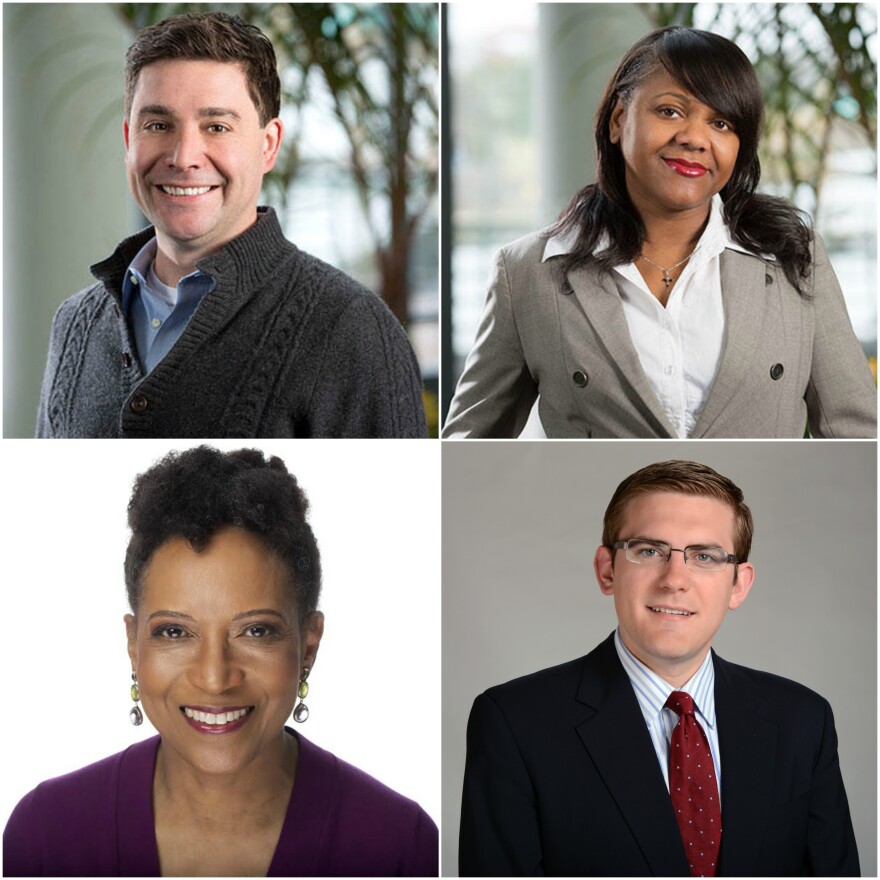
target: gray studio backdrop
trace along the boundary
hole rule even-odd
[[[869,442],[647,442],[444,443],[442,448],[443,610],[443,815],[442,874],[457,875],[457,845],[467,717],[474,697],[491,685],[581,656],[591,650],[617,626],[612,600],[601,595],[592,572],[592,557],[601,539],[602,514],[615,488],[626,475],[651,462],[674,458],[697,459],[731,478],[741,487],[756,520],[752,556],[757,578],[748,599],[737,612],[729,612],[713,646],[725,659],[797,680],[829,699],[835,713],[841,760],[864,876],[876,876],[877,654],[876,445]]]

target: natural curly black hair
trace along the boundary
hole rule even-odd
[[[198,553],[206,548],[212,536],[225,527],[237,527],[255,534],[287,567],[300,625],[316,611],[321,587],[321,569],[318,545],[307,519],[309,501],[297,481],[279,457],[266,458],[261,451],[252,448],[223,453],[207,444],[181,452],[172,451],[136,479],[128,508],[128,522],[132,533],[125,557],[125,580],[129,603],[134,613],[138,610],[144,575],[153,555],[159,547],[172,538],[184,538]]]

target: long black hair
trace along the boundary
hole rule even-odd
[[[763,101],[755,71],[746,56],[734,43],[719,35],[678,26],[670,26],[653,31],[637,42],[622,60],[607,87],[596,116],[597,182],[577,192],[548,234],[576,234],[575,248],[563,260],[564,271],[592,262],[605,269],[635,260],[642,247],[647,231],[627,192],[624,159],[619,145],[610,140],[610,120],[618,100],[626,103],[643,80],[661,66],[684,88],[731,123],[739,139],[739,149],[733,173],[720,194],[724,202],[724,216],[732,239],[749,250],[774,255],[794,287],[802,292],[801,282],[809,275],[811,232],[800,212],[784,199],[755,193],[761,175],[758,148],[763,122]],[[604,235],[611,245],[594,255],[594,250]]]

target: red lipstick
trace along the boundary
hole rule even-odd
[[[677,157],[673,158],[664,158],[664,162],[677,173],[683,176],[691,178],[701,177],[707,173],[707,169],[699,163],[693,163],[683,159]]]

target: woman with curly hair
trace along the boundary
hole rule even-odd
[[[852,331],[840,289],[822,243],[788,201],[757,193],[763,102],[755,72],[743,52],[729,40],[711,33],[672,25],[647,34],[628,51],[608,85],[595,120],[599,179],[576,194],[553,227],[504,247],[497,256],[484,316],[449,412],[443,437],[513,437],[519,434],[537,397],[542,425],[548,437],[743,437],[804,437],[875,437],[876,393],[865,358]]]
[[[137,478],[129,506],[130,539],[125,560],[125,580],[131,612],[125,619],[131,668],[131,721],[140,726],[145,713],[160,734],[79,771],[42,783],[19,802],[6,827],[3,844],[4,875],[11,876],[329,876],[414,876],[437,875],[437,828],[421,807],[316,745],[285,724],[307,720],[308,677],[318,654],[325,620],[318,609],[322,562],[308,516],[307,496],[281,460],[252,449],[226,453],[204,446],[169,455]]]

